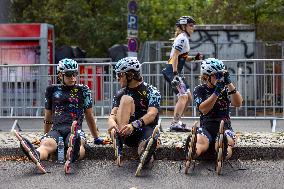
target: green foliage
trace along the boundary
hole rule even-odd
[[[59,47],[64,44],[69,45],[76,45],[87,51],[89,57],[106,57],[108,48],[115,44],[122,44],[127,42],[126,38],[127,34],[127,16],[128,12],[127,7],[128,0],[118,0],[114,1],[96,0],[12,0],[11,17],[11,22],[30,23],[48,23],[54,25],[56,38],[56,46]],[[138,6],[139,39],[141,43],[148,40],[167,40],[173,36],[175,23],[178,18],[183,15],[190,15],[194,17],[198,24],[250,24],[256,26],[257,38],[266,41],[279,41],[284,39],[284,0],[183,0],[137,0]]]

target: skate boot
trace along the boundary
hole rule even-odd
[[[186,155],[185,170],[185,174],[188,174],[189,170],[190,169],[194,170],[195,166],[195,160],[194,160],[196,152],[197,133],[197,121],[195,121],[192,127],[191,134],[191,136],[188,136],[187,141],[186,139],[185,149]]]
[[[141,174],[141,170],[147,166],[152,160],[152,163],[154,159],[154,155],[157,148],[159,137],[159,125],[157,125],[154,129],[152,135],[149,139],[147,139],[145,143],[145,147],[143,151],[140,156],[140,162],[138,166],[136,171],[135,176],[140,176]]]
[[[21,136],[21,134],[15,130],[14,129],[14,133],[16,137],[20,142],[20,146],[23,151],[28,158],[35,164],[39,172],[44,174],[46,171],[42,164],[41,164],[40,160],[40,156],[38,151],[37,151],[29,140]]]
[[[120,167],[122,164],[122,155],[123,143],[123,139],[121,135],[114,129],[112,129],[111,134],[111,138],[113,142],[113,147],[115,151],[116,164]]]
[[[78,133],[78,129],[79,129],[77,121],[73,121],[71,128],[71,134],[69,140],[67,154],[67,159],[65,163],[64,169],[66,174],[70,174],[71,172],[71,164],[75,162],[79,157],[80,153],[80,147],[81,139]]]
[[[227,138],[224,134],[224,121],[222,120],[220,124],[219,131],[218,135],[217,135],[215,147],[216,148],[217,156],[216,165],[215,169],[217,174],[219,175],[221,174],[224,158],[226,157],[227,153],[227,149],[228,145]]]
[[[170,128],[170,132],[189,132],[191,129],[190,128],[186,126],[187,125],[181,122],[182,121],[174,122],[174,120],[171,124]]]

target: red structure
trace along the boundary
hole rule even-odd
[[[54,61],[54,49],[55,45],[54,40],[54,27],[51,25],[43,23],[31,23],[29,24],[0,24],[0,64],[37,64],[35,63],[45,64],[50,63],[51,65]]]

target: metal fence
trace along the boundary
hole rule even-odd
[[[283,107],[284,98],[283,94],[284,88],[283,76],[284,64],[284,59],[245,59],[241,60],[223,60],[231,74],[232,80],[235,85],[242,95],[244,100],[242,107],[236,108],[232,107],[231,116],[238,118],[266,118],[271,117],[279,119],[284,118]],[[55,72],[55,65],[42,64],[24,65],[0,65],[0,117],[19,117],[26,116],[30,117],[43,116],[44,106],[44,95],[46,86],[52,84],[57,84],[58,82]],[[120,89],[119,85],[115,77],[113,67],[114,63],[109,62],[103,63],[79,63],[79,71],[78,82],[89,86],[93,94],[95,115],[105,117],[110,113],[113,95]],[[162,95],[161,108],[160,112],[162,117],[172,117],[174,106],[177,99],[170,88],[171,88],[162,76],[161,71],[167,63],[164,61],[157,62],[144,62],[142,68],[143,80],[155,86],[160,90]],[[200,84],[199,75],[200,77],[200,62],[189,62],[184,69],[184,75],[190,86],[192,92],[195,86]],[[197,117],[198,113],[194,104],[190,104],[185,114],[186,117]]]

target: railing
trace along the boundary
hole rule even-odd
[[[239,119],[251,118],[260,119],[273,118],[280,119],[284,118],[283,107],[284,98],[283,94],[284,88],[283,76],[284,66],[284,59],[244,59],[242,60],[224,60],[225,65],[231,74],[232,80],[235,85],[242,95],[244,100],[242,107],[238,108],[232,107],[231,116]],[[50,84],[56,84],[58,81],[55,73],[56,65],[42,64],[32,64],[28,65],[0,65],[0,117],[34,117],[43,116],[44,106],[44,95],[46,86]],[[112,105],[112,98],[119,88],[118,82],[115,80],[113,66],[116,63],[109,62],[105,63],[79,63],[79,71],[78,82],[89,86],[93,94],[95,115],[101,117],[106,117],[110,112]],[[142,68],[142,74],[145,81],[155,86],[161,91],[162,97],[160,113],[162,117],[172,117],[174,106],[177,98],[172,92],[169,85],[165,81],[161,73],[161,71],[166,64],[165,60],[157,62],[144,62]],[[184,70],[184,75],[190,86],[192,92],[195,86],[200,84],[199,75],[200,77],[200,62],[188,62]],[[194,104],[190,104],[185,114],[185,117],[197,117],[198,113]]]

